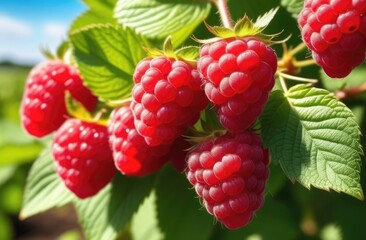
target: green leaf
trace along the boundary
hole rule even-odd
[[[133,85],[133,73],[137,63],[146,55],[142,47],[145,43],[142,39],[131,30],[127,28],[116,27],[109,25],[96,25],[72,33],[70,37],[76,62],[86,85],[98,96],[105,100],[116,100],[126,98],[130,96]]]
[[[90,7],[93,11],[98,13],[102,16],[108,17],[112,17],[113,15],[113,10],[117,1],[118,0],[102,0],[104,1],[98,0],[81,0]]]
[[[136,178],[122,177],[121,175],[117,175],[113,182],[98,193],[98,195],[88,199],[75,201],[75,205],[81,225],[82,225],[87,239],[94,240],[106,240],[115,239],[119,233],[132,216],[137,210],[144,199],[151,191],[154,180],[153,176],[142,178]]]
[[[156,195],[155,191],[152,191],[149,197],[145,199],[143,203],[140,207],[138,211],[133,217],[131,221],[131,225],[130,230],[134,240],[145,240],[147,239],[152,240],[156,240],[165,239],[163,234],[158,225],[157,215],[156,202]]]
[[[291,13],[294,18],[297,19],[299,14],[302,9],[304,5],[304,1],[302,0],[281,0],[281,6],[282,6],[287,9],[287,11]]]
[[[118,0],[115,10],[115,16],[121,25],[135,29],[139,33],[149,38],[156,39],[165,39],[167,36],[172,35],[173,41],[177,46],[181,44],[208,15],[211,8],[211,4],[191,0],[185,1],[167,0],[163,1],[159,0],[136,0],[132,1]]]
[[[343,192],[362,200],[363,194],[360,183],[361,148],[359,143],[360,131],[353,113],[342,103],[326,90],[314,88],[303,84],[292,87],[286,95],[281,91],[273,92],[261,118],[262,136],[265,144],[270,150],[272,159],[279,162],[287,176],[292,180],[296,180],[307,188],[314,187],[326,190],[332,189],[338,192]]]
[[[115,24],[117,23],[115,19],[114,18],[110,18],[103,16],[98,12],[96,12],[92,10],[87,10],[74,20],[70,28],[70,32],[72,32],[79,29],[84,28],[84,27],[96,24],[106,24],[110,23],[111,24]]]
[[[214,221],[212,216],[207,213],[199,203],[194,191],[183,174],[178,173],[170,167],[166,167],[160,174],[157,180],[156,188],[157,202],[157,208],[159,224],[160,227],[165,236],[165,239],[184,240],[188,239],[193,240],[201,240],[208,239],[212,230]]]
[[[21,218],[24,219],[36,214],[50,209],[56,207],[60,207],[70,202],[74,197],[59,178],[56,172],[55,168],[50,151],[51,150],[44,150],[40,156],[33,165],[28,176],[27,182],[24,195],[23,206],[20,215]]]

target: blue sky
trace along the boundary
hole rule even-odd
[[[0,60],[9,60],[20,63],[30,64],[34,64],[43,60],[45,58],[40,54],[39,47],[46,46],[53,52],[60,42],[66,37],[66,33],[71,22],[79,15],[86,10],[86,6],[79,0],[53,0],[49,1],[45,0],[0,0]]]

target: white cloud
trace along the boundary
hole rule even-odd
[[[11,39],[30,36],[32,32],[32,30],[31,26],[26,23],[2,14],[0,14],[0,39],[7,39],[5,40]]]
[[[49,23],[44,24],[43,29],[44,34],[49,37],[51,38],[60,39],[65,37],[68,29],[66,25],[58,23],[48,22]]]

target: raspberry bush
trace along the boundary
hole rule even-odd
[[[262,239],[294,239],[325,234],[333,229],[339,235],[339,229],[324,216],[319,217],[315,209],[325,208],[322,204],[308,206],[306,202],[324,195],[320,190],[305,191],[298,185],[291,187],[285,177],[309,189],[314,188],[346,194],[360,200],[364,198],[361,183],[361,162],[362,148],[359,106],[353,100],[364,101],[365,84],[360,77],[366,70],[362,65],[366,52],[366,1],[356,0],[229,1],[223,0],[178,1],[138,0],[134,1],[114,0],[103,1],[87,0],[89,9],[77,18],[70,27],[67,42],[60,46],[58,60],[49,60],[33,69],[29,74],[20,111],[23,127],[29,134],[39,138],[46,136],[46,148],[29,172],[21,217],[26,218],[55,207],[73,203],[87,239],[240,239],[258,236]],[[290,213],[295,208],[305,208],[303,216]],[[322,230],[313,227],[317,217]],[[300,227],[292,223],[301,218]],[[294,201],[286,206],[285,201]],[[284,225],[289,231],[283,232]]]

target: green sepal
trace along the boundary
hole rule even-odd
[[[77,118],[81,120],[88,121],[92,121],[93,119],[92,114],[78,101],[72,97],[71,93],[67,91],[65,95],[66,110],[71,117]]]
[[[165,40],[163,47],[163,50],[152,48],[145,48],[145,52],[146,51],[148,56],[153,58],[154,57],[164,56],[177,60],[181,60],[192,65],[196,65],[197,60],[199,56],[199,47],[195,46],[189,46],[183,47],[174,51],[171,35]]]
[[[266,13],[262,16],[258,17],[255,22],[246,15],[237,21],[232,29],[221,26],[211,26],[204,22],[207,28],[215,37],[210,39],[202,40],[194,38],[197,42],[207,44],[205,43],[210,43],[215,42],[220,39],[235,38],[254,37],[261,40],[268,45],[282,43],[288,40],[288,38],[284,39],[285,40],[274,41],[273,38],[277,37],[280,33],[268,35],[263,33],[264,29],[268,26],[273,19],[279,8],[272,9]]]
[[[49,60],[55,60],[57,59],[55,55],[50,51],[48,47],[44,46],[41,46],[43,47],[39,47],[41,48],[39,49],[43,56],[47,58]]]
[[[56,55],[58,59],[64,59],[66,52],[70,49],[70,45],[69,41],[63,41],[58,47],[56,51]]]

